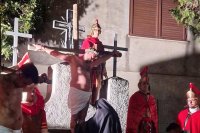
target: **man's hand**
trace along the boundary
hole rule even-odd
[[[113,51],[112,54],[113,57],[121,57],[123,55],[118,51]]]
[[[33,46],[34,46],[36,51],[42,51],[44,48],[44,46],[36,44],[33,44]]]
[[[51,80],[49,80],[46,73],[44,73],[40,75],[39,78],[39,83],[44,83],[51,84]]]

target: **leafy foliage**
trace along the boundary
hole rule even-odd
[[[199,36],[200,36],[200,0],[175,0],[173,1],[177,3],[177,6],[174,8],[170,10],[172,15],[178,23],[182,24],[186,27],[189,27],[193,34],[195,38]]]
[[[41,0],[5,0],[7,1],[0,2],[0,13],[1,21],[2,49],[1,53],[5,58],[6,59],[10,59],[12,53],[13,37],[4,35],[5,31],[13,31],[14,27],[14,18],[17,17],[19,18],[19,32],[25,33],[29,32],[34,33],[37,31],[38,33],[42,28],[41,29],[44,20],[45,12],[46,7],[45,6],[44,2]],[[23,41],[23,38],[19,38],[20,40],[18,41]]]

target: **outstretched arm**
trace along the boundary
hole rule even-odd
[[[96,58],[96,60],[92,62],[91,67],[95,67],[101,64],[102,63],[106,62],[109,58],[114,57],[121,57],[121,53],[118,51],[112,51],[114,52],[109,52],[106,54],[100,57],[99,56],[97,60]]]
[[[68,61],[70,61],[70,57],[73,55],[69,54],[64,54],[58,51],[48,48],[47,48],[44,46],[36,44],[33,44],[33,45],[36,49],[38,51],[43,51],[53,56],[62,60],[70,62]]]

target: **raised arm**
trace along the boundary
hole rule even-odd
[[[101,64],[102,63],[106,62],[109,58],[114,57],[121,57],[122,54],[118,51],[112,51],[114,52],[109,52],[100,57],[99,57],[91,63],[91,67],[95,67]]]
[[[36,44],[33,44],[33,45],[36,49],[38,51],[43,51],[55,57],[68,62],[70,61],[72,55],[70,54],[64,54],[58,51],[48,48],[47,48],[44,46]]]

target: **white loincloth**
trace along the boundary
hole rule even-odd
[[[71,87],[69,91],[68,100],[68,106],[71,110],[71,114],[73,115],[78,113],[80,111],[85,107],[88,105],[90,98],[92,94],[92,92],[88,92],[77,89],[73,87]]]
[[[19,130],[13,130],[11,129],[0,125],[0,133],[23,133],[21,129]]]

